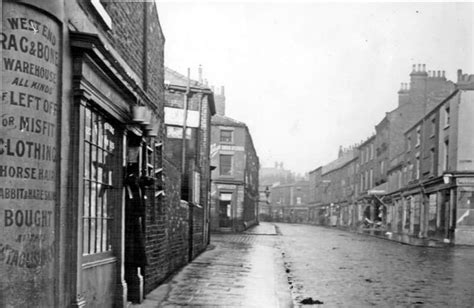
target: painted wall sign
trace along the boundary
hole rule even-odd
[[[172,125],[183,126],[184,116],[185,115],[184,110],[179,108],[165,107],[165,124],[170,125]],[[188,110],[187,112],[187,116],[186,123],[187,127],[198,128],[200,119],[199,118],[200,114],[198,111]]]
[[[55,232],[55,216],[58,151],[57,146],[59,101],[60,95],[61,41],[60,27],[55,20],[32,8],[20,4],[3,2],[2,15],[2,31],[0,35],[0,42],[2,50],[2,102],[0,109],[0,277],[0,307],[54,307],[54,284]]]

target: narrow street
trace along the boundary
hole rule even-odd
[[[301,305],[301,301],[318,303],[328,307],[471,307],[474,300],[474,249],[465,247],[433,248],[411,246],[372,237],[338,230],[306,225],[261,223],[261,225],[242,234],[213,234],[211,247],[158,289],[148,295],[144,303],[136,307],[208,306],[242,307],[288,307]]]

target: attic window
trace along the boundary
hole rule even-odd
[[[100,0],[91,0],[91,3],[104,23],[108,28],[110,31],[112,28],[112,20],[110,16],[106,11],[103,5]]]

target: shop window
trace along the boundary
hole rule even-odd
[[[232,164],[233,156],[231,155],[220,155],[220,175],[232,175]]]
[[[111,240],[111,234],[113,219],[113,202],[111,194],[113,186],[114,172],[120,168],[117,162],[118,152],[118,133],[114,128],[105,118],[95,111],[88,107],[85,107],[84,140],[84,162],[83,179],[84,191],[83,214],[83,254],[86,255],[110,251],[112,249]]]
[[[221,130],[220,133],[220,142],[223,143],[232,143],[233,141],[233,131],[231,130]]]

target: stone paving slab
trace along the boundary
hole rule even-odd
[[[277,248],[277,237],[261,235],[277,235],[274,224],[263,224],[242,234],[216,234],[212,236],[211,241],[213,248],[207,250],[186,266],[172,278],[146,296],[146,300],[142,304],[131,306],[135,308],[168,307],[179,307],[183,306],[194,307],[292,307],[292,301],[283,265],[281,253]]]

